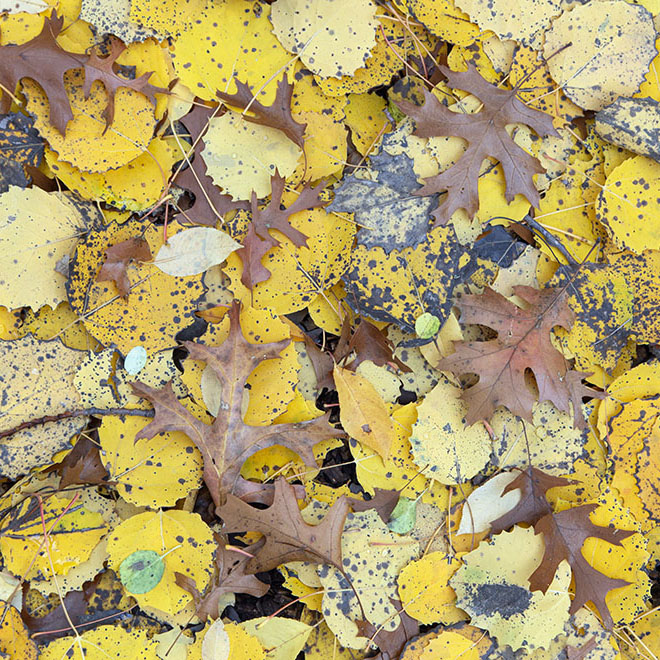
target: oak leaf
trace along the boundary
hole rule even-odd
[[[181,171],[175,176],[174,183],[188,190],[195,197],[193,206],[176,215],[175,219],[181,223],[190,222],[203,225],[215,226],[218,219],[230,211],[248,206],[244,201],[234,202],[230,195],[222,193],[207,173],[207,169],[201,154],[205,147],[203,136],[207,129],[209,120],[215,114],[216,110],[200,104],[196,104],[191,111],[180,120],[187,130],[189,138],[194,146],[187,168]]]
[[[401,653],[408,642],[419,635],[420,631],[419,622],[407,614],[400,602],[390,598],[391,603],[398,611],[401,623],[394,631],[390,631],[366,621],[357,622],[359,634],[372,640],[379,648],[379,652],[376,656],[372,656],[373,660],[396,660],[401,657]]]
[[[558,325],[570,331],[574,317],[567,303],[566,290],[548,289],[538,291],[530,286],[514,286],[514,291],[529,307],[522,309],[494,290],[486,288],[483,294],[462,296],[458,302],[461,312],[461,323],[488,325],[497,332],[497,338],[487,341],[463,341],[455,343],[456,352],[440,361],[438,369],[452,371],[457,374],[474,373],[479,376],[479,381],[463,393],[468,404],[467,425],[488,419],[498,406],[504,405],[513,413],[531,422],[535,402],[549,400],[560,410],[569,412],[571,402],[576,427],[584,424],[581,408],[582,396],[593,395],[592,391],[580,384],[581,374],[570,370],[564,357],[551,343],[551,329]],[[533,373],[538,391],[538,395],[527,385],[525,372],[529,369]]]
[[[285,179],[276,171],[271,178],[271,199],[264,208],[259,208],[256,192],[252,192],[251,201],[251,209],[252,219],[242,247],[236,251],[243,264],[243,271],[240,281],[250,290],[258,283],[268,280],[271,273],[261,262],[262,257],[272,248],[281,243],[268,231],[274,229],[282,233],[297,247],[306,246],[308,237],[290,224],[289,219],[293,214],[325,205],[328,202],[321,198],[320,193],[325,184],[321,183],[314,187],[307,185],[303,188],[295,201],[285,209],[281,208],[281,201],[285,186]]]
[[[225,103],[245,110],[244,119],[250,122],[271,127],[281,131],[294,143],[304,150],[304,133],[306,126],[295,121],[291,113],[291,99],[294,85],[289,83],[286,75],[278,82],[275,100],[270,106],[265,106],[256,99],[248,84],[235,79],[237,92],[233,94],[218,91],[217,96]]]
[[[158,391],[141,383],[133,383],[134,391],[151,402],[155,408],[155,419],[136,435],[136,440],[143,437],[150,438],[163,431],[182,431],[194,442],[204,458],[204,480],[217,507],[221,504],[230,492],[255,501],[267,502],[273,490],[267,485],[249,482],[240,476],[241,467],[247,458],[261,449],[281,444],[295,451],[310,466],[316,465],[312,448],[318,442],[342,434],[327,423],[327,415],[307,422],[280,424],[265,426],[249,426],[243,422],[242,403],[246,381],[256,366],[263,360],[279,358],[279,353],[288,345],[288,340],[266,344],[251,344],[244,337],[239,320],[239,303],[235,302],[229,311],[230,329],[228,337],[218,348],[188,341],[183,342],[193,360],[203,360],[221,383],[221,402],[218,415],[212,424],[208,425],[198,419],[179,402],[170,383]]]
[[[257,509],[235,496],[228,494],[226,503],[217,509],[217,513],[224,521],[223,531],[227,533],[254,531],[264,534],[265,543],[248,563],[248,569],[253,572],[268,571],[282,564],[294,561],[310,561],[323,564],[330,564],[338,568],[342,567],[341,537],[349,506],[347,499],[342,495],[329,509],[322,522],[317,525],[311,525],[305,522],[300,513],[294,487],[283,478],[276,480],[273,504],[266,509]]]
[[[538,160],[516,144],[505,129],[508,124],[524,123],[542,136],[557,135],[550,116],[527,106],[516,97],[517,90],[500,89],[484,79],[472,64],[466,72],[455,72],[442,65],[438,68],[445,76],[450,87],[470,92],[483,103],[483,110],[474,114],[461,114],[451,111],[430,92],[424,88],[425,103],[420,107],[404,100],[396,103],[403,112],[415,120],[416,126],[415,135],[419,137],[452,136],[460,137],[468,142],[468,147],[458,162],[439,174],[427,179],[424,186],[414,194],[425,195],[447,192],[446,198],[434,213],[436,224],[445,224],[457,209],[464,208],[472,217],[479,208],[478,182],[483,160],[490,157],[500,160],[506,180],[505,198],[510,203],[517,194],[523,194],[532,205],[538,206],[539,194],[534,184],[533,175],[545,171]]]
[[[144,238],[132,237],[108,248],[105,252],[105,260],[96,278],[97,281],[113,281],[123,298],[127,299],[131,286],[127,271],[128,264],[133,260],[144,262],[151,260],[152,256],[148,242]]]
[[[182,573],[176,573],[176,584],[192,594],[195,605],[196,613],[203,622],[208,618],[217,619],[221,613],[220,608],[222,597],[228,594],[242,593],[251,595],[257,598],[264,596],[269,590],[269,586],[256,577],[245,572],[250,556],[238,553],[229,549],[226,540],[218,534],[213,534],[218,545],[215,556],[215,574],[212,581],[203,594],[198,591],[196,581],[189,576]]]
[[[580,549],[588,537],[595,537],[616,545],[635,532],[595,526],[588,517],[598,505],[588,504],[555,513],[546,496],[547,491],[553,488],[575,483],[565,478],[548,475],[533,467],[529,467],[505,488],[503,494],[514,489],[521,489],[521,499],[516,507],[491,523],[491,533],[498,533],[520,523],[531,524],[537,534],[542,533],[545,544],[544,560],[529,578],[531,591],[546,590],[553,579],[560,562],[565,559],[570,563],[575,581],[575,593],[570,612],[575,612],[588,601],[594,602],[606,625],[612,627],[612,617],[606,605],[606,596],[609,590],[629,585],[625,580],[610,578],[593,568],[584,557]]]

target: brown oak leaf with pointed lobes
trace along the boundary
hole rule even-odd
[[[298,561],[309,561],[332,565],[341,570],[341,537],[345,521],[349,508],[347,499],[342,495],[329,509],[322,522],[317,525],[311,525],[305,522],[301,516],[294,488],[283,477],[275,481],[275,492],[272,506],[265,509],[257,509],[231,494],[227,498],[226,503],[217,509],[217,515],[223,519],[223,530],[226,534],[252,531],[262,533],[265,538],[264,544],[247,564],[248,568],[251,572],[267,571],[287,562]]]
[[[169,90],[155,86],[148,82],[152,72],[145,73],[138,78],[132,80],[117,75],[113,68],[117,59],[127,47],[116,38],[112,38],[110,45],[110,51],[107,56],[101,57],[93,50],[84,63],[85,80],[83,87],[83,92],[86,98],[89,96],[93,83],[100,80],[108,93],[108,103],[103,113],[103,117],[106,121],[106,130],[112,124],[114,117],[116,91],[120,88],[125,87],[144,94],[155,107],[156,103],[155,94],[168,94]]]
[[[264,239],[268,238],[270,229],[278,230],[288,238],[297,247],[307,246],[308,236],[291,226],[289,219],[293,214],[326,205],[330,201],[321,199],[320,194],[324,187],[323,181],[314,187],[305,186],[300,193],[295,201],[285,209],[281,208],[283,194],[285,187],[285,179],[276,171],[271,178],[271,198],[268,204],[262,209],[258,208],[256,193],[252,193],[251,205],[252,211],[252,222],[258,235]]]
[[[180,120],[187,130],[190,139],[193,145],[193,152],[189,158],[190,162],[187,168],[179,171],[173,180],[176,185],[188,190],[195,198],[192,206],[188,209],[177,214],[174,219],[183,224],[192,223],[211,226],[215,227],[219,219],[232,210],[248,208],[247,201],[233,201],[230,195],[222,193],[207,173],[207,169],[201,154],[205,145],[202,137],[206,130],[210,119],[214,114],[215,110],[197,102],[190,112]]]
[[[270,234],[269,230],[274,229],[281,232],[297,247],[306,246],[308,237],[290,225],[289,219],[293,214],[325,205],[328,201],[322,200],[319,194],[324,186],[323,182],[314,187],[305,185],[296,200],[286,209],[281,209],[281,200],[286,181],[277,172],[271,178],[272,193],[270,201],[263,209],[259,208],[256,194],[252,192],[251,203],[252,218],[242,247],[235,252],[242,259],[243,269],[240,281],[250,290],[258,283],[268,280],[271,273],[260,261],[270,249],[281,243]]]
[[[553,488],[574,484],[575,481],[562,477],[550,475],[530,465],[525,470],[521,470],[518,476],[503,489],[502,496],[514,490],[520,490],[520,499],[513,509],[490,523],[490,530],[493,535],[510,528],[515,524],[524,523],[533,525],[542,517],[553,512],[553,508],[547,498],[547,491]]]
[[[390,598],[390,600],[399,614],[401,623],[393,632],[375,626],[367,621],[358,621],[357,626],[360,635],[372,640],[379,648],[380,652],[376,656],[372,656],[372,660],[398,660],[406,644],[420,633],[419,622],[408,615],[402,607],[400,602]]]
[[[235,78],[237,92],[233,94],[218,91],[217,96],[226,104],[241,108],[252,114],[244,114],[245,120],[258,124],[268,126],[281,131],[302,150],[304,149],[304,132],[307,124],[300,124],[294,120],[291,111],[291,101],[293,89],[293,84],[288,83],[286,72],[277,85],[276,97],[270,106],[265,106],[255,98],[248,85]]]
[[[97,281],[114,281],[121,296],[126,300],[130,291],[130,281],[127,274],[127,267],[132,260],[149,261],[152,257],[148,242],[144,238],[132,237],[108,248],[105,253],[105,260],[96,278]]]
[[[261,449],[277,445],[285,446],[296,452],[309,466],[317,466],[312,448],[320,441],[344,434],[327,424],[328,415],[297,424],[278,424],[267,426],[248,426],[243,422],[242,403],[246,381],[256,366],[265,359],[279,359],[279,354],[288,345],[289,340],[265,344],[251,344],[244,338],[239,319],[240,304],[235,300],[229,312],[230,330],[227,339],[219,346],[208,346],[188,341],[184,342],[191,359],[204,361],[220,382],[222,399],[218,415],[212,424],[208,425],[198,419],[179,402],[169,382],[163,389],[156,390],[141,383],[132,383],[134,391],[151,402],[155,409],[154,420],[136,435],[136,440],[143,437],[149,439],[163,431],[182,431],[193,441],[202,454],[204,462],[203,474],[205,482],[216,506],[221,505],[229,493],[248,498],[253,501],[267,502],[272,494],[272,486],[247,481],[240,476],[240,470],[246,459]]]
[[[445,224],[457,209],[462,208],[472,217],[479,208],[478,181],[483,161],[490,156],[500,161],[506,181],[505,199],[511,203],[516,194],[523,194],[532,205],[538,206],[539,196],[532,176],[545,171],[537,159],[518,146],[506,131],[507,124],[523,123],[542,136],[557,135],[550,116],[527,106],[516,97],[516,90],[501,89],[486,81],[470,63],[466,72],[455,72],[442,65],[438,68],[446,77],[449,87],[466,91],[477,97],[483,104],[483,108],[475,114],[461,114],[453,112],[428,90],[424,89],[425,103],[420,107],[406,100],[397,102],[398,107],[416,122],[415,135],[419,137],[452,136],[460,137],[468,142],[468,148],[458,161],[443,172],[427,179],[424,186],[414,194],[422,196],[446,192],[446,198],[434,213],[435,224]]]
[[[246,565],[250,557],[231,550],[228,546],[227,540],[215,532],[214,537],[218,545],[215,554],[215,571],[212,581],[203,594],[198,591],[195,580],[189,576],[178,572],[174,573],[176,584],[190,593],[193,597],[197,616],[204,622],[209,618],[216,619],[220,616],[220,600],[225,594],[234,593],[248,594],[258,598],[263,596],[269,591],[269,586],[253,575],[246,574]],[[263,545],[263,540],[259,540],[258,544]]]
[[[616,545],[621,545],[621,541],[636,532],[597,526],[590,521],[590,514],[597,508],[598,504],[587,504],[556,513],[551,513],[544,516],[533,527],[537,534],[542,533],[545,545],[545,552],[541,564],[529,578],[530,590],[547,590],[561,561],[566,559],[571,567],[575,583],[575,592],[569,612],[573,613],[590,601],[596,606],[606,627],[611,628],[614,622],[606,603],[606,596],[610,590],[628,586],[628,581],[608,577],[591,566],[582,554],[582,547],[587,538],[594,537]]]
[[[19,45],[10,45],[0,46],[0,83],[13,93],[22,78],[29,78],[41,85],[49,100],[51,122],[61,133],[65,133],[67,123],[74,116],[64,86],[63,76],[68,70],[82,67],[86,56],[67,52],[55,41],[62,28],[63,18],[53,13],[50,18],[46,18],[41,33],[29,41]],[[0,112],[7,112],[12,100],[9,94],[3,93],[0,103]]]
[[[462,341],[454,343],[455,353],[441,360],[436,368],[460,374],[473,373],[479,375],[479,381],[463,393],[468,406],[466,421],[469,425],[481,420],[487,420],[498,406],[504,405],[513,413],[531,422],[533,406],[538,401],[551,401],[560,411],[571,412],[569,403],[573,405],[574,422],[579,428],[585,424],[581,409],[582,396],[594,395],[591,390],[582,386],[576,387],[575,380],[580,378],[580,373],[569,370],[566,359],[551,343],[551,329],[558,325],[569,331],[575,317],[568,306],[566,290],[552,289],[537,290],[527,286],[515,286],[514,291],[529,307],[522,309],[494,290],[486,288],[483,294],[462,296],[457,303],[461,310],[461,323],[485,325],[497,331],[497,338],[487,341]],[[539,396],[526,383],[525,372],[529,369],[534,374]]]

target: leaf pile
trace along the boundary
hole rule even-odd
[[[13,659],[342,660],[530,659],[649,660],[659,657],[660,468],[660,163],[659,8],[653,3],[460,0],[84,0],[80,2],[0,1],[0,499],[0,656]]]

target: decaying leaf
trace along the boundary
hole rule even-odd
[[[152,257],[148,242],[143,238],[132,237],[108,248],[105,252],[105,260],[96,277],[97,281],[113,281],[123,298],[127,298],[130,291],[130,282],[126,270],[133,259],[144,262],[151,260]]]

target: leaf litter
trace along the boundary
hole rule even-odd
[[[9,658],[345,659],[660,658],[657,609],[660,559],[658,300],[660,176],[658,170],[657,6],[614,0],[581,3],[424,0],[402,2],[146,0],[70,3],[0,2],[0,355],[0,555],[2,559],[0,653]]]

